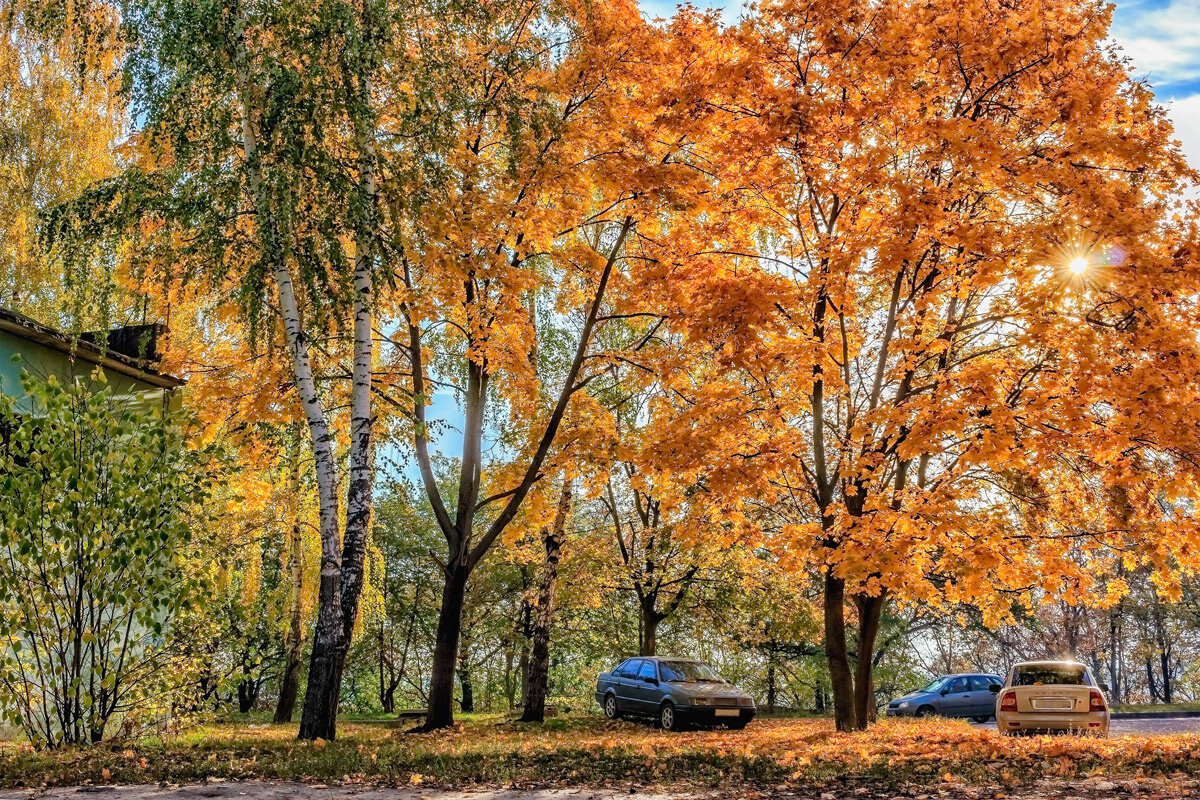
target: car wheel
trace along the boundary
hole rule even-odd
[[[665,731],[678,731],[681,727],[674,704],[668,701],[663,704],[660,709],[659,720],[661,728]]]
[[[620,715],[615,695],[609,693],[605,698],[603,706],[603,710],[606,717],[611,720],[619,719]]]
[[[991,715],[977,715],[972,718],[974,722],[982,724],[987,722],[991,719]]]
[[[915,715],[917,717],[930,717],[935,715],[936,711],[933,706],[923,705],[916,710]]]

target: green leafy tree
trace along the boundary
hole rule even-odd
[[[203,453],[184,448],[179,427],[165,410],[116,395],[97,371],[91,383],[23,378],[24,400],[0,396],[0,686],[0,709],[38,745],[49,747],[100,741],[113,733],[115,721],[130,729],[162,712],[185,673],[169,644],[171,627],[203,588],[206,571],[195,558],[205,524],[194,515],[203,507],[208,485]]]

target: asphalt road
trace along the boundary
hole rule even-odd
[[[1124,718],[1117,716],[1112,719],[1110,726],[1110,732],[1114,734],[1160,734],[1200,732],[1200,716],[1156,718]]]
[[[1200,733],[1200,716],[1153,718],[1134,718],[1122,717],[1118,715],[1113,717],[1110,726],[1110,735],[1151,735],[1181,733]],[[975,723],[975,726],[995,730],[996,724],[994,719],[986,723]]]

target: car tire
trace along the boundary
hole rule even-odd
[[[933,706],[927,705],[923,705],[916,710],[914,716],[919,718],[930,717],[936,715],[936,710]]]
[[[611,720],[616,720],[620,718],[619,710],[615,696],[611,693],[605,696],[603,710],[606,717]]]
[[[661,704],[659,716],[659,723],[662,730],[667,731],[678,731],[682,729],[682,725],[678,717],[676,709],[673,703],[668,701]]]
[[[981,724],[988,722],[992,717],[992,715],[977,715],[972,718],[974,722]]]

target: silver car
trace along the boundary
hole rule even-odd
[[[986,722],[993,714],[995,706],[994,688],[1003,685],[1003,679],[997,675],[986,673],[966,673],[939,677],[922,688],[891,701],[887,709],[887,716],[937,716],[970,718],[978,722]]]

